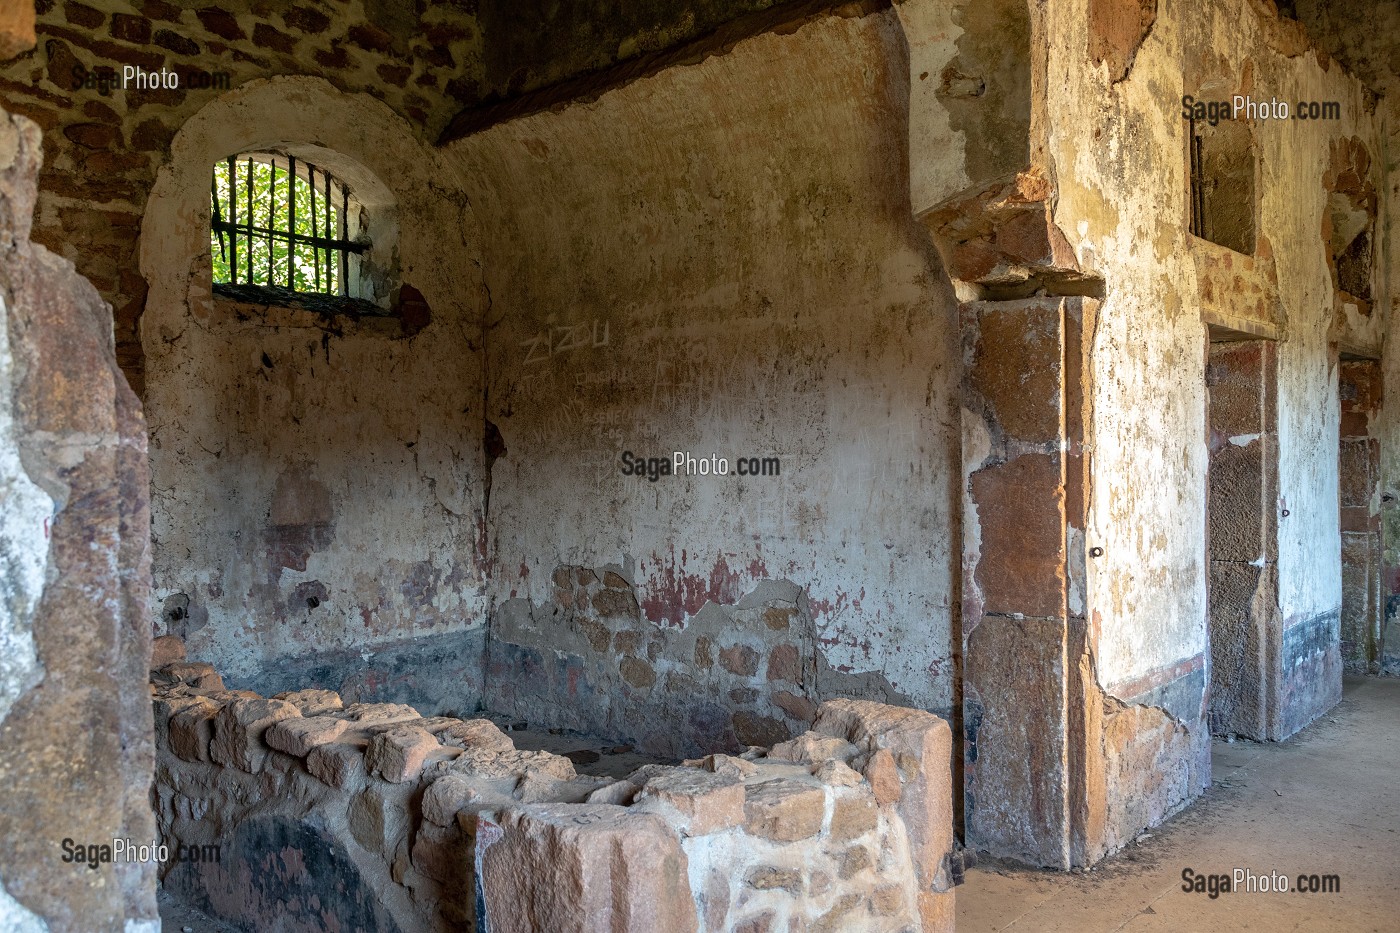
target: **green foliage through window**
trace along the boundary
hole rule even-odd
[[[213,282],[281,286],[298,292],[345,295],[349,254],[363,250],[363,245],[347,241],[344,221],[349,198],[343,185],[324,171],[288,157],[266,153],[241,156],[214,164],[211,195],[211,246]]]

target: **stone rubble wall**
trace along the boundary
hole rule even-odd
[[[490,721],[427,717],[402,704],[345,704],[330,690],[300,690],[268,698],[227,688],[211,665],[183,660],[183,644],[169,636],[157,641],[151,686],[157,728],[156,811],[170,859],[162,869],[166,888],[216,915],[251,928],[423,931],[477,929],[483,916],[493,933],[597,929],[602,916],[611,931],[937,931],[953,929],[950,731],[944,720],[922,711],[845,699],[821,704],[812,731],[769,748],[751,747],[738,756],[715,754],[674,766],[646,765],[622,780],[577,774],[569,758],[519,748]]]

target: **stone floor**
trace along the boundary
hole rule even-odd
[[[1230,931],[1400,931],[1400,679],[1347,679],[1341,704],[1293,739],[1282,744],[1216,743],[1213,752],[1214,785],[1196,805],[1089,873],[1061,874],[1016,869],[984,862],[971,870],[957,891],[958,933],[1092,933],[1156,931],[1219,933]],[[1199,873],[1227,873],[1246,866],[1263,875],[1274,869],[1291,877],[1301,872],[1340,875],[1340,894],[1234,893],[1217,897],[1182,891],[1182,871],[1188,867]]]

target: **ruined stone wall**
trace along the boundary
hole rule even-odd
[[[163,630],[184,636],[193,651],[218,663],[231,682],[273,692],[307,684],[339,688],[354,699],[411,699],[437,709],[474,710],[479,702],[485,625],[480,304],[473,221],[451,172],[386,106],[363,95],[345,95],[320,79],[288,77],[246,84],[205,107],[180,129],[153,191],[141,232],[141,270],[151,290],[142,332],[149,369],[147,395],[154,491],[155,597]],[[270,146],[283,146],[344,177],[397,231],[395,250],[403,286],[418,289],[427,305],[418,319],[346,315],[234,303],[211,296],[209,245],[209,165],[228,154]]]
[[[1328,344],[1337,338],[1331,270],[1325,245],[1326,177],[1338,144],[1353,137],[1377,149],[1373,102],[1355,78],[1319,59],[1297,24],[1279,20],[1266,4],[1220,1],[1193,12],[1158,7],[1155,21],[1134,40],[1135,56],[1122,81],[1071,51],[1086,47],[1091,17],[1057,19],[1051,79],[1068,81],[1063,107],[1098,118],[1059,120],[1051,136],[1061,195],[1056,214],[1081,259],[1110,275],[1109,294],[1096,336],[1098,437],[1095,443],[1094,539],[1107,553],[1091,574],[1091,601],[1100,615],[1100,676],[1108,690],[1124,697],[1180,678],[1178,664],[1197,672],[1204,662],[1203,559],[1204,430],[1203,319],[1278,339],[1279,523],[1279,607],[1283,621],[1275,669],[1289,672],[1290,682],[1282,685],[1275,737],[1288,735],[1335,700],[1337,693],[1336,615],[1340,600],[1340,573],[1329,553],[1338,542],[1336,471],[1338,424],[1335,359]],[[1258,246],[1250,258],[1189,236],[1186,132],[1180,98],[1193,86],[1214,88],[1213,97],[1241,92],[1262,99],[1339,101],[1339,122],[1257,121],[1251,127],[1258,152]],[[1128,4],[1088,4],[1106,16]]]
[[[40,131],[34,122],[0,111],[0,509],[0,787],[0,928],[27,933],[77,933],[99,929],[151,933],[157,930],[153,864],[127,863],[75,864],[70,846],[110,846],[116,837],[148,844],[156,837],[148,795],[153,760],[151,722],[143,676],[150,654],[147,441],[139,404],[115,363],[109,308],[68,262],[29,240],[41,158]],[[2,51],[14,36],[3,34]]]
[[[911,218],[906,177],[906,62],[897,17],[890,13],[818,18],[794,32],[750,38],[726,54],[636,81],[597,100],[499,125],[450,145],[480,219],[484,277],[492,302],[486,333],[489,434],[499,433],[487,516],[495,601],[487,701],[544,722],[557,721],[676,749],[773,741],[806,727],[815,703],[831,695],[861,694],[946,712],[954,698],[956,354],[952,295],[931,246]],[[625,475],[623,454],[670,459],[674,451],[727,458],[731,475]],[[734,476],[739,457],[778,458],[781,476]],[[545,701],[531,706],[523,694],[548,683]]]
[[[152,673],[158,752],[155,796],[162,835],[172,857],[162,868],[166,889],[221,917],[260,929],[351,930],[474,930],[484,917],[493,931],[652,931],[788,929],[952,931],[950,733],[945,723],[928,713],[865,702],[837,701],[821,706],[814,731],[769,749],[749,748],[740,758],[717,754],[677,766],[647,765],[623,779],[579,775],[567,757],[520,749],[489,721],[419,716],[410,706],[344,703],[334,692],[304,689],[269,698],[226,689],[210,665],[176,661]]]

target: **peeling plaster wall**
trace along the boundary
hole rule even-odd
[[[1032,107],[1031,14],[1023,0],[982,0],[978,2],[935,0],[906,0],[895,7],[908,48],[910,93],[909,120],[910,198],[916,216],[971,189],[1014,176],[1030,159]]]
[[[1384,148],[1375,156],[1385,183],[1376,185],[1380,193],[1379,241],[1373,287],[1379,292],[1374,303],[1376,316],[1393,316],[1400,291],[1400,241],[1395,228],[1395,206],[1400,203],[1400,171],[1396,171],[1400,148],[1400,65],[1393,54],[1393,37],[1400,28],[1400,6],[1351,0],[1299,0],[1298,13],[1318,40],[1381,95],[1378,103]],[[1382,386],[1386,399],[1372,425],[1379,442],[1382,500],[1379,507],[1385,552],[1380,597],[1385,615],[1379,666],[1383,673],[1400,674],[1400,460],[1400,404],[1396,404],[1396,390],[1400,385],[1400,348],[1394,328],[1385,328]]]
[[[1222,0],[1187,9],[1161,5],[1122,82],[1110,83],[1110,69],[1082,60],[1090,41],[1086,3],[1067,4],[1049,12],[1050,86],[1056,87],[1048,151],[1061,194],[1055,214],[1083,265],[1104,273],[1109,285],[1095,340],[1095,436],[1090,543],[1106,550],[1090,568],[1089,595],[1098,633],[1098,677],[1109,692],[1127,701],[1197,674],[1206,660],[1204,315],[1278,339],[1280,490],[1279,557],[1283,692],[1274,737],[1285,737],[1335,701],[1340,687],[1336,648],[1336,615],[1340,601],[1336,470],[1338,425],[1331,276],[1321,234],[1326,202],[1323,180],[1334,140],[1355,134],[1375,149],[1376,121],[1366,92],[1338,67],[1320,64],[1296,24],[1281,22],[1263,5]],[[1220,79],[1223,93],[1250,93],[1257,99],[1340,101],[1343,119],[1332,123],[1262,121],[1253,127],[1259,159],[1258,249],[1250,259],[1189,236],[1186,130],[1180,100],[1203,75]],[[1199,692],[1165,707],[1185,722],[1199,724]]]
[[[317,78],[279,78],[245,85],[208,105],[181,128],[150,199],[142,236],[142,269],[152,292],[141,327],[146,355],[154,494],[155,596],[163,630],[186,637],[192,654],[221,665],[234,683],[273,692],[313,680],[355,698],[409,698],[441,708],[474,709],[479,697],[485,610],[482,520],[480,289],[473,222],[450,168],[416,140],[407,125],[372,98],[342,94]],[[307,311],[239,305],[211,298],[208,245],[209,165],[230,154],[273,145],[299,146],[360,189],[372,188],[397,211],[401,279],[421,291],[431,309],[431,324],[411,336],[393,319],[328,319]]]
[[[730,608],[767,581],[795,583],[810,610],[815,640],[797,647],[836,673],[864,677],[859,688],[943,712],[953,703],[952,617],[957,435],[953,297],[930,246],[912,222],[907,188],[905,46],[893,12],[858,17],[828,16],[787,35],[767,34],[741,43],[730,53],[643,79],[591,102],[501,125],[451,145],[481,220],[486,280],[492,299],[488,328],[489,418],[506,449],[492,466],[489,519],[494,591],[501,622],[492,637],[518,645],[522,659],[491,671],[492,685],[536,673],[524,656],[537,651],[544,665],[569,664],[564,617],[553,610],[557,567],[610,568],[634,588],[646,639],[638,646],[598,645],[608,665],[640,660],[651,673],[620,689],[640,704],[695,661],[664,648],[667,633],[685,631],[712,605]],[[776,689],[755,664],[744,702],[707,686],[665,709],[678,742],[725,738],[745,701],[774,731],[800,729],[802,721],[772,704]],[[677,449],[700,455],[781,457],[781,477],[664,476],[654,483],[621,473],[621,453],[667,458]],[[765,628],[756,614],[722,625],[716,649],[771,649],[792,636]],[[582,675],[566,682],[570,716],[596,705],[601,686]],[[718,705],[720,722],[688,720],[686,710]],[[638,728],[598,717],[589,725],[616,733]],[[806,690],[817,697],[850,688],[835,680]]]

